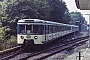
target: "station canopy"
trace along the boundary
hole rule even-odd
[[[81,10],[90,10],[90,0],[75,0],[77,8]]]

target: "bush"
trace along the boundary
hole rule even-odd
[[[4,44],[3,42],[1,43],[0,44],[0,50],[3,50],[15,47],[16,45],[17,47],[16,38],[15,36],[10,36],[12,37],[8,40],[4,41]]]

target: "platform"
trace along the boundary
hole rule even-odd
[[[64,60],[80,60],[78,59],[80,58],[75,56],[79,56],[79,52],[80,52],[82,57],[81,56],[81,60],[90,60],[90,48],[84,48],[86,49],[82,49],[78,52],[76,52],[71,55],[70,55],[63,59]]]

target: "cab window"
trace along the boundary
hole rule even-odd
[[[20,33],[25,33],[25,25],[20,25]]]
[[[32,33],[32,26],[30,25],[26,25],[26,33],[28,34]]]

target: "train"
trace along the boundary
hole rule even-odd
[[[26,43],[32,44],[39,45],[37,44],[41,45],[52,41],[62,36],[64,36],[71,33],[76,32],[79,30],[79,27],[75,25],[66,24],[55,22],[49,21],[38,19],[20,19],[19,21],[18,19],[17,26],[17,44],[19,45],[23,45],[24,43],[28,44]]]

